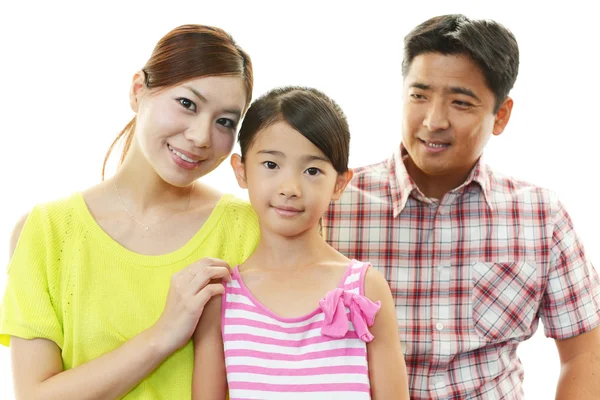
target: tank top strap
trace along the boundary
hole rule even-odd
[[[367,269],[370,267],[371,263],[362,262],[352,259],[346,271],[339,287],[346,291],[349,291],[364,296],[364,279]]]

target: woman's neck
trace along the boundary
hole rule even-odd
[[[152,213],[154,209],[163,209],[167,208],[180,209],[185,206],[190,199],[193,189],[191,185],[187,187],[176,187],[164,181],[156,172],[141,153],[139,149],[134,143],[123,163],[119,168],[113,178],[117,193],[122,201],[131,207],[135,207],[136,213],[143,214],[147,212]]]

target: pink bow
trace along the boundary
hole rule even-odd
[[[359,338],[365,342],[371,342],[374,337],[367,328],[373,325],[375,316],[381,307],[381,301],[375,303],[363,296],[338,288],[327,293],[324,299],[319,302],[320,307],[324,313],[324,323],[321,329],[321,334],[334,338],[344,338],[349,329],[349,322],[345,307],[349,308],[349,317]]]

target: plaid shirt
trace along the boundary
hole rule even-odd
[[[557,339],[569,338],[590,330],[600,324],[600,285],[597,273],[586,256],[567,212],[552,192],[499,175],[480,161],[463,185],[447,193],[440,201],[424,196],[407,173],[399,151],[390,160],[355,170],[355,176],[341,199],[332,204],[323,221],[324,232],[330,244],[348,257],[370,262],[386,276],[394,296],[400,333],[409,375],[411,399],[522,399],[523,368],[515,352],[519,343],[531,337],[542,319],[546,336]]]

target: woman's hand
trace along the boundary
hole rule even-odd
[[[231,280],[229,265],[225,261],[215,258],[204,258],[176,273],[172,277],[164,311],[159,319],[151,329],[161,338],[160,342],[166,346],[165,351],[169,354],[183,346],[189,341],[196,328],[205,306],[213,296],[223,294],[224,288],[222,284],[223,280],[227,282]]]

